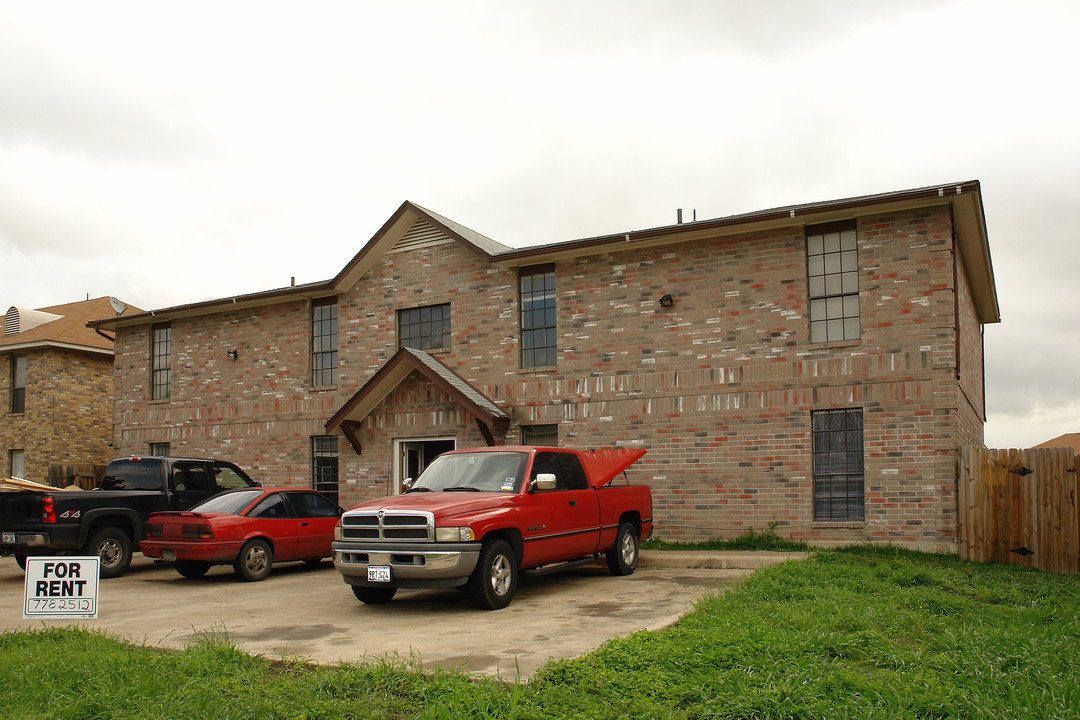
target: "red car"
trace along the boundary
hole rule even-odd
[[[203,576],[214,564],[232,564],[237,577],[246,581],[259,581],[267,577],[274,562],[299,561],[317,562],[330,555],[335,526],[343,510],[338,505],[316,491],[297,488],[267,487],[250,487],[221,492],[183,511],[155,512],[148,519],[148,539],[141,541],[140,548],[144,555],[175,563],[175,568],[180,575],[191,578]]]

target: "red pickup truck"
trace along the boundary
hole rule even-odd
[[[650,488],[611,482],[646,452],[642,449],[608,449],[579,451],[562,448],[500,446],[450,451],[438,457],[399,495],[366,502],[343,513],[332,545],[334,565],[359,600],[370,605],[390,602],[398,588],[466,587],[475,603],[485,609],[500,609],[512,602],[519,572],[544,573],[594,561],[602,553],[612,574],[625,576],[636,570],[639,542],[652,534],[652,503]]]

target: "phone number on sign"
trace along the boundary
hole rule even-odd
[[[84,611],[89,612],[93,610],[93,602],[89,599],[68,599],[46,598],[31,598],[29,602],[31,610],[36,612],[53,610],[58,611]]]

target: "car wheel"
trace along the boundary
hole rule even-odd
[[[84,547],[82,552],[86,555],[95,555],[101,558],[100,573],[100,578],[111,578],[120,576],[129,568],[132,558],[132,542],[128,534],[118,528],[110,527],[100,529],[94,533]]]
[[[15,555],[15,559],[20,569],[25,570],[26,566],[26,561],[27,555]]]
[[[269,543],[261,539],[254,539],[247,542],[242,548],[234,564],[235,574],[242,580],[252,582],[263,580],[269,575],[273,561],[273,552]]]
[[[372,605],[384,604],[390,602],[397,592],[397,588],[391,587],[376,587],[353,585],[352,590],[356,598],[365,604]]]
[[[494,540],[483,544],[477,565],[469,579],[469,592],[474,603],[484,609],[493,610],[503,608],[510,604],[516,589],[517,575],[517,562],[511,546],[505,540]]]
[[[632,574],[635,570],[638,562],[639,553],[637,533],[634,525],[628,522],[624,522],[619,525],[614,545],[606,554],[606,561],[612,575],[621,576]]]
[[[196,561],[177,561],[174,566],[175,570],[182,576],[186,578],[198,578],[204,576],[210,568],[210,564],[206,562]]]

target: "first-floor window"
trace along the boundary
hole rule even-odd
[[[864,520],[864,466],[863,443],[863,415],[861,409],[812,411],[812,433],[814,488],[814,520],[859,521]]]
[[[531,425],[522,427],[522,444],[528,446],[541,446],[554,447],[558,446],[558,426],[554,424],[548,425]]]
[[[24,450],[11,450],[9,456],[10,477],[25,479]]]
[[[170,456],[171,452],[171,445],[167,442],[161,443],[149,443],[149,452],[151,456],[166,457]]]
[[[338,445],[337,436],[314,436],[312,440],[312,453],[313,489],[338,502]]]

